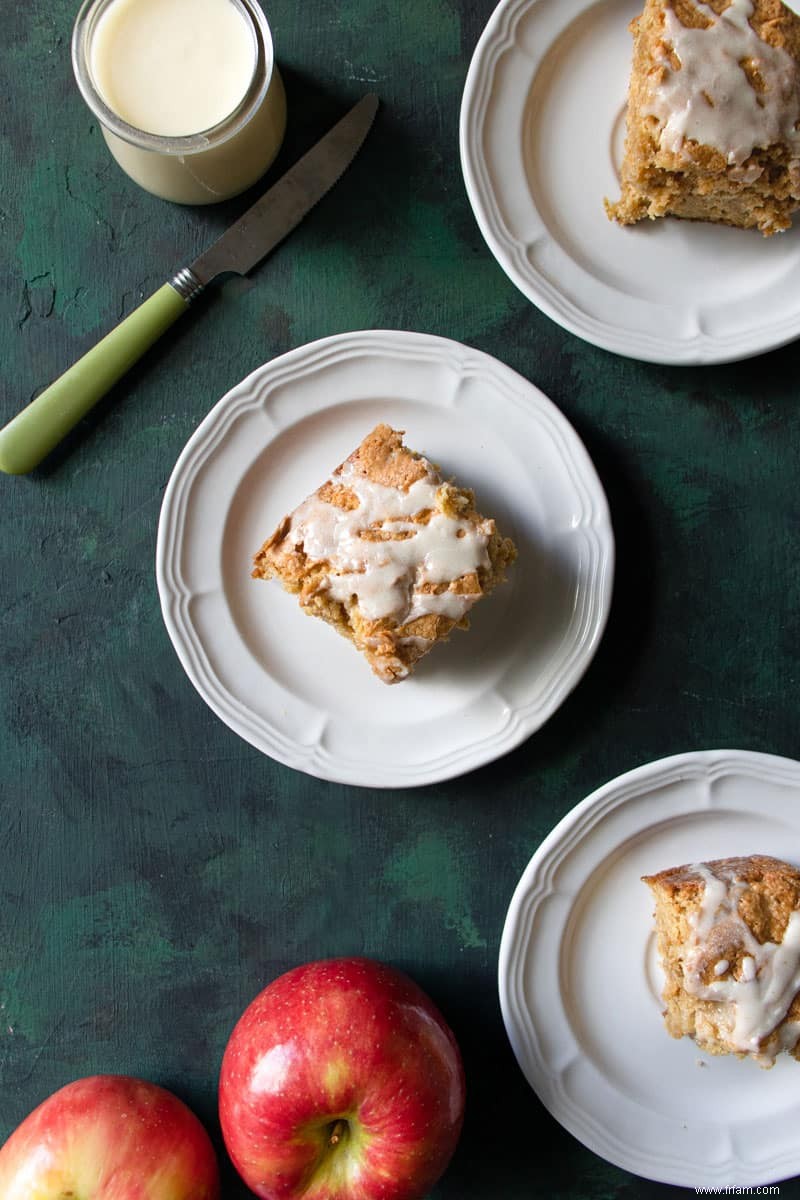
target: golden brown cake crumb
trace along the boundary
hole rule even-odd
[[[754,855],[680,866],[644,878],[655,898],[655,919],[659,953],[665,974],[664,1017],[667,1030],[676,1039],[687,1035],[711,1055],[731,1054],[755,1059],[762,1066],[772,1066],[778,1053],[785,1051],[800,1059],[800,872],[789,864],[767,856]]]
[[[631,23],[634,45],[627,109],[627,129],[619,201],[605,204],[609,216],[624,225],[669,215],[758,229],[767,236],[788,228],[800,202],[800,19],[779,0],[645,0],[642,14]]]
[[[321,618],[354,642],[383,682],[393,683],[408,677],[415,663],[456,628],[468,628],[467,611],[505,578],[505,570],[517,557],[513,542],[496,531],[495,522],[476,511],[473,492],[443,481],[434,464],[404,445],[402,432],[380,423],[316,491],[283,520],[254,557],[253,577],[278,579],[287,591],[297,594],[304,612]]]

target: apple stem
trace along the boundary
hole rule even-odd
[[[342,1119],[337,1119],[331,1128],[328,1139],[328,1144],[331,1148],[337,1145],[346,1132],[347,1128],[347,1121]]]

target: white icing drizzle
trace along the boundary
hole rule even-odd
[[[423,590],[425,585],[449,584],[490,564],[487,549],[494,525],[488,519],[478,523],[446,515],[436,506],[441,483],[432,476],[416,481],[405,490],[380,484],[366,478],[348,461],[329,482],[346,488],[358,498],[358,507],[348,510],[329,503],[315,493],[293,512],[288,538],[294,546],[302,545],[309,558],[329,562],[328,591],[334,599],[348,606],[354,596],[362,615],[370,621],[392,616],[401,626],[426,615],[444,615],[458,622],[480,596],[447,589],[439,593]],[[432,515],[423,523],[412,519],[428,510]],[[378,538],[364,536],[365,532],[396,535]]]
[[[800,136],[794,127],[800,118],[800,96],[797,63],[787,51],[761,41],[747,20],[754,11],[752,0],[734,0],[719,17],[708,5],[698,2],[695,7],[714,24],[706,28],[685,28],[671,7],[665,8],[665,41],[670,44],[682,66],[676,71],[664,55],[664,79],[652,87],[647,113],[657,116],[662,125],[660,148],[675,154],[685,155],[685,139],[712,147],[725,156],[728,165],[741,166],[756,148],[764,148],[781,141],[800,148]],[[741,63],[752,63],[766,86],[763,94],[751,86]],[[753,182],[757,176],[747,173],[740,182]]]
[[[705,864],[695,864],[690,869],[703,879],[705,886],[700,908],[691,918],[692,937],[684,955],[684,981],[687,992],[700,998],[733,1006],[732,1022],[727,1034],[735,1049],[773,1060],[778,1050],[794,1048],[800,1027],[793,1021],[779,1032],[775,1049],[760,1045],[783,1019],[800,987],[800,911],[791,914],[781,943],[759,943],[739,913],[739,902],[747,887],[745,882],[718,878]],[[707,958],[709,937],[716,928],[735,926],[735,935],[745,953],[741,961],[739,977],[718,978],[727,972],[730,964],[721,959],[714,967],[715,980],[703,983],[700,972]]]

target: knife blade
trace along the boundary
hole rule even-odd
[[[193,300],[213,281],[225,274],[247,274],[283,240],[337,181],[354,158],[368,134],[378,108],[378,97],[371,93],[366,95],[201,255],[179,271],[21,411],[0,432],[0,470],[9,474],[24,474],[36,468],[78,422],[190,306]]]

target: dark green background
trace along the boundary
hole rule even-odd
[[[492,0],[306,0],[273,0],[268,10],[288,91],[290,131],[272,178],[366,90],[378,91],[383,108],[360,158],[315,214],[248,280],[232,282],[204,300],[34,476],[1,479],[2,664],[0,713],[0,1139],[55,1087],[94,1071],[131,1073],[161,1081],[193,1105],[218,1141],[214,1088],[222,1050],[239,1012],[274,975],[302,960],[361,952],[404,967],[434,996],[463,1047],[470,1095],[463,1139],[435,1200],[525,1200],[529,1197],[649,1197],[673,1191],[610,1168],[559,1129],[525,1083],[507,1046],[497,1000],[496,961],[504,914],[518,877],[544,835],[579,800],[610,778],[653,758],[693,749],[738,746],[800,757],[795,698],[800,679],[798,477],[800,347],[717,368],[662,368],[615,357],[575,339],[533,308],[508,281],[481,240],[463,187],[458,158],[458,114],[465,73]],[[583,436],[609,496],[619,549],[616,592],[608,631],[588,675],[546,727],[500,763],[435,788],[376,792],[321,783],[263,758],[220,723],[188,684],[161,623],[153,566],[159,505],[174,462],[194,428],[219,397],[257,365],[309,339],[365,326],[416,329],[460,339],[500,358],[546,391]],[[72,80],[68,45],[77,0],[4,3],[0,74],[0,388],[4,421],[213,237],[243,206],[241,199],[212,210],[173,207],[138,190],[113,164]],[[226,1197],[246,1195],[226,1167]]]

